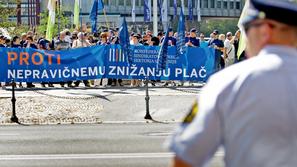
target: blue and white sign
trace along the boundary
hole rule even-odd
[[[152,80],[179,80],[202,81],[206,81],[210,75],[214,72],[214,49],[210,48],[196,48],[188,47],[185,54],[176,57],[176,47],[168,47],[168,53],[167,64],[164,70],[157,71],[157,58],[160,47],[138,46],[131,46],[133,60],[133,64],[129,64],[126,56],[119,45],[111,45],[107,46],[96,46],[84,48],[73,49],[65,51],[47,51],[31,49],[4,48],[0,48],[0,82],[9,82],[13,79],[18,82],[55,82],[77,80],[84,80],[101,78],[144,79],[147,77]]]

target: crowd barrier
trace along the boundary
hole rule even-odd
[[[214,72],[214,48],[198,48],[188,47],[183,55],[177,56],[175,47],[168,47],[168,53],[167,64],[165,70],[157,70],[157,66],[158,54],[160,47],[156,46],[131,46],[131,55],[133,59],[133,63],[129,64],[126,56],[119,45],[99,45],[90,47],[65,50],[66,51],[50,51],[38,50],[27,48],[0,48],[0,82],[9,82],[13,79],[17,82],[54,82],[80,80],[89,80],[103,78],[130,79],[143,79],[147,78],[150,80],[173,80],[196,81],[206,81],[210,75]]]

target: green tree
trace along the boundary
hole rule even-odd
[[[71,28],[69,17],[68,19],[64,14],[64,12],[59,12],[61,13],[56,13],[55,27],[54,30],[54,36],[58,35],[60,29],[60,31],[61,31],[66,28]],[[40,24],[37,29],[38,34],[42,36],[45,36],[47,28],[48,16],[48,11],[47,11],[40,14],[41,17]],[[60,18],[60,22],[59,20]]]
[[[9,6],[8,4],[12,2],[13,1],[0,1],[0,27],[4,28],[15,27],[16,25],[16,23],[9,20],[10,15],[11,16],[15,16],[16,14],[16,9]]]
[[[219,31],[220,33],[225,34],[228,32],[232,32],[233,34],[238,30],[237,23],[238,23],[238,19],[211,19],[209,20],[203,20],[200,24],[200,32],[203,32],[207,36],[215,29]]]
[[[228,33],[226,32],[231,32],[234,34],[238,29],[237,25],[238,21],[238,19],[208,19],[204,20],[200,21],[202,22],[192,21],[186,20],[185,22],[187,31],[190,31],[191,28],[195,28],[199,31],[197,32],[202,32],[207,36],[216,29],[217,30],[221,33],[224,34]],[[178,26],[178,17],[174,19],[173,19],[171,23],[172,28],[176,31]]]
[[[5,1],[0,1],[0,27],[6,29],[11,36],[15,35],[19,35],[24,32],[27,32],[29,29],[29,27],[25,25],[17,25],[16,22],[10,20],[10,17],[16,17],[16,15],[17,9],[10,4],[16,4],[17,2],[17,0],[3,0]]]

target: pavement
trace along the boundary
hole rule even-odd
[[[85,124],[63,125],[50,125],[12,126],[0,126],[0,166],[5,167],[95,167],[164,167],[169,166],[171,160],[175,154],[167,149],[165,142],[172,133],[178,124],[174,123],[165,124],[155,123],[131,123],[127,124]],[[224,167],[223,162],[224,152],[220,148],[213,158],[209,166],[212,167]]]
[[[73,88],[62,88],[57,86],[54,88],[43,88],[38,85],[35,89],[17,88],[15,92],[16,100],[16,114],[20,122],[26,124],[65,124],[88,123],[118,123],[141,122],[149,122],[143,118],[146,113],[146,87],[131,87],[127,86],[119,87],[105,87],[87,88],[83,87]],[[202,84],[197,83],[179,87],[163,87],[160,85],[155,87],[149,86],[149,112],[155,121],[164,122],[180,122],[184,116],[188,112],[191,105],[201,90]],[[12,102],[11,104],[12,91],[12,87],[0,88],[0,125],[13,124],[10,120],[12,113]]]

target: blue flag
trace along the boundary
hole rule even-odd
[[[159,17],[160,15],[159,19],[160,17],[160,22],[162,22],[162,0],[158,0],[157,3],[158,10],[159,12]]]
[[[93,33],[97,32],[97,20],[98,10],[103,10],[104,8],[104,4],[102,0],[94,0],[94,1],[90,14],[90,18],[92,25],[92,31]]]
[[[188,9],[189,13],[188,20],[191,20],[192,22],[193,18],[193,7],[192,0],[188,0]]]
[[[150,0],[144,0],[144,22],[150,22],[151,20],[151,7],[150,4],[151,6]]]
[[[158,54],[157,65],[157,71],[162,70],[164,70],[166,67],[167,62],[168,50],[169,31],[169,27],[168,27],[161,47]]]
[[[119,43],[124,54],[127,58],[128,59],[128,63],[129,65],[132,64],[133,58],[132,60],[132,55],[130,51],[130,45],[128,29],[125,17],[124,16],[122,24],[119,30],[119,41],[120,41]]]
[[[177,0],[174,0],[174,5],[173,3],[174,9],[174,17],[178,16],[177,15]]]
[[[178,31],[177,41],[176,50],[177,48],[176,56],[180,56],[180,55],[184,54],[185,50],[185,20],[184,15],[182,9],[181,10],[179,18],[178,28],[177,32]]]

